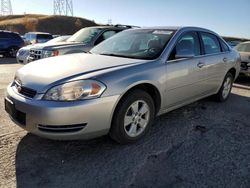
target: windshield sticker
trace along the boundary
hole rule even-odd
[[[153,34],[163,34],[168,35],[172,34],[172,31],[162,30],[157,30],[153,31]]]

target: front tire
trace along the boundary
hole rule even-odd
[[[17,47],[10,47],[8,50],[8,52],[6,54],[7,57],[15,58],[17,53],[18,49]]]
[[[231,91],[233,83],[234,78],[232,74],[229,72],[228,72],[225,77],[223,81],[222,85],[219,91],[215,96],[216,101],[220,102],[224,102],[225,101],[229,98]]]
[[[110,131],[110,135],[112,139],[113,139],[119,143],[124,144],[132,143],[138,140],[146,134],[150,127],[154,119],[155,113],[155,108],[153,100],[149,94],[144,91],[140,90],[134,90],[126,95],[124,98],[122,98],[117,107],[114,114]]]

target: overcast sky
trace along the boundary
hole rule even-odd
[[[184,25],[205,27],[225,36],[243,37],[250,38],[250,0],[73,0],[74,10],[74,16],[83,17],[89,19],[94,20],[98,23],[102,23],[106,24],[110,18],[113,24],[121,23],[122,24],[128,24],[142,26],[184,26]],[[32,13],[41,14],[53,14],[53,0],[11,0],[14,14]]]

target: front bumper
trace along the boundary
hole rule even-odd
[[[46,101],[38,99],[40,97],[37,96],[33,99],[26,98],[17,93],[10,85],[7,89],[7,94],[6,99],[14,104],[14,109],[19,113],[21,113],[22,121],[16,117],[12,116],[12,120],[16,123],[21,127],[31,133],[44,137],[52,139],[66,140],[83,139],[88,139],[96,137],[107,134],[110,128],[112,117],[113,112],[118,99],[119,95],[95,99],[78,101],[70,102],[64,102]]]
[[[240,74],[243,74],[247,76],[250,76],[250,62],[241,62],[241,67]]]
[[[27,64],[28,62],[28,55],[24,55],[22,56],[16,56],[17,63],[22,64]]]

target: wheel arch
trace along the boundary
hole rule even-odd
[[[233,66],[232,68],[230,68],[227,73],[229,72],[230,73],[231,73],[235,81],[236,77],[236,70]]]
[[[150,82],[138,82],[128,87],[120,96],[117,101],[117,102],[114,107],[113,110],[111,118],[111,124],[113,120],[113,117],[118,106],[127,95],[137,89],[138,89],[142,90],[146,92],[151,96],[155,106],[155,113],[156,115],[159,111],[161,107],[162,97],[160,92],[157,86],[154,84]]]

